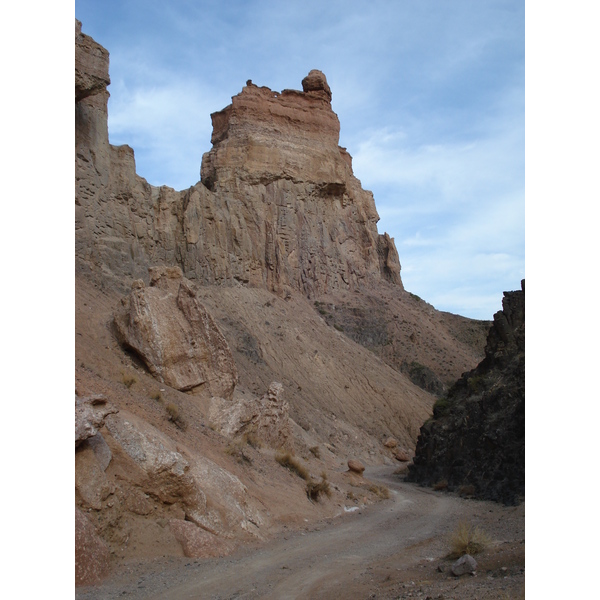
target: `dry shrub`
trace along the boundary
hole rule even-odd
[[[180,412],[178,407],[173,403],[169,403],[166,407],[166,411],[168,415],[169,420],[181,429],[185,429],[185,422]]]
[[[275,456],[275,460],[281,465],[296,473],[300,477],[306,481],[310,481],[310,475],[307,469],[302,465],[298,459],[293,456],[291,452],[288,451],[278,450]]]
[[[262,448],[262,442],[254,431],[247,431],[243,436],[242,440],[245,444],[250,445],[253,449],[258,449]]]
[[[315,457],[315,458],[319,459],[321,458],[319,446],[316,446],[309,448],[309,450]]]
[[[252,463],[251,457],[246,454],[244,450],[247,443],[244,438],[240,438],[233,441],[225,448],[225,453],[235,458],[237,462],[241,464],[246,463]]]
[[[463,555],[468,554],[472,556],[485,550],[491,542],[489,536],[480,528],[464,522],[460,522],[450,538],[451,551],[449,555],[450,558],[458,558]]]
[[[122,380],[124,384],[128,389],[132,387],[131,386],[137,382],[137,380],[134,376],[123,374],[122,379]]]
[[[391,494],[388,488],[384,486],[382,486],[375,484],[371,484],[367,489],[374,494],[380,498],[385,499],[389,499]]]
[[[433,490],[437,491],[446,490],[448,487],[448,483],[446,479],[444,479],[439,481],[433,485]]]
[[[157,391],[151,395],[151,399],[161,402],[163,400],[162,393],[159,391]]]
[[[324,493],[327,497],[331,497],[331,490],[327,478],[326,473],[321,473],[321,482],[316,482],[311,479],[307,481],[306,490],[308,498],[313,501],[318,501],[320,495]]]

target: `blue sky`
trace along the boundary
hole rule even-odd
[[[525,13],[524,1],[502,0],[295,1],[122,1],[76,0],[75,11],[84,31],[110,51],[109,133],[112,144],[128,144],[134,148],[138,173],[151,183],[185,189],[198,181],[202,154],[210,149],[211,113],[224,108],[249,79],[278,91],[286,88],[301,89],[301,80],[313,67],[325,72],[333,93],[332,105],[341,122],[340,144],[353,156],[354,173],[373,194],[381,219],[377,227],[394,237],[400,257],[404,287],[440,309],[487,320],[501,307],[502,291],[519,288],[525,265]]]

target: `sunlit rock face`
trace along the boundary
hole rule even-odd
[[[180,266],[185,277],[203,284],[245,284],[265,288],[282,295],[295,288],[311,298],[328,291],[361,289],[373,281],[388,281],[401,286],[399,258],[392,238],[377,233],[378,216],[372,193],[364,190],[353,174],[351,156],[338,145],[340,124],[331,106],[331,91],[322,72],[313,69],[302,82],[303,91],[284,90],[280,93],[248,82],[229,106],[213,114],[212,150],[202,157],[201,182],[184,191],[152,186],[136,174],[133,150],[127,146],[114,147],[108,143],[107,118],[108,52],[77,29],[76,52],[79,74],[76,81],[76,270],[126,290],[133,279],[149,280],[148,269],[154,265]]]
[[[213,149],[204,155],[202,165],[202,182],[211,190],[233,204],[244,221],[245,244],[251,243],[246,252],[251,257],[245,277],[251,283],[263,283],[275,292],[287,285],[305,292],[309,297],[337,289],[357,289],[372,279],[383,279],[401,285],[398,255],[392,238],[378,234],[376,224],[379,219],[371,192],[363,190],[359,180],[353,176],[351,156],[339,144],[340,123],[331,106],[331,93],[325,77],[320,71],[314,70],[302,81],[304,91],[288,90],[278,93],[248,81],[242,92],[232,98],[232,104],[213,115]],[[261,265],[258,274],[253,265]]]

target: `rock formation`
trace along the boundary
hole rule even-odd
[[[330,104],[331,94],[324,75],[313,70],[302,84],[306,91],[286,90],[280,93],[248,83],[227,108],[213,114],[213,149],[202,158],[202,182],[180,193],[166,187],[155,188],[136,175],[133,152],[128,146],[114,147],[107,142],[108,52],[80,31],[80,23],[76,32],[76,120],[77,206],[76,250],[78,270],[122,282],[123,278],[148,280],[148,266],[157,264],[178,265],[186,277],[203,284],[239,281],[281,293],[291,286],[309,296],[335,289],[357,290],[369,279],[383,279],[401,286],[399,258],[391,237],[377,234],[378,217],[372,194],[362,189],[352,172],[350,155],[339,144],[339,121]]]
[[[107,415],[118,412],[117,409],[109,404],[107,398],[103,395],[99,394],[88,397],[75,397],[75,446],[78,447],[83,441],[96,435],[103,426]]]
[[[280,383],[272,382],[266,394],[259,398],[241,399],[234,403],[226,401],[217,397],[212,398],[210,411],[208,417],[212,427],[224,435],[231,438],[240,435],[250,436],[258,441],[276,449],[288,446],[292,433],[289,418],[289,405],[283,397],[283,387]]]
[[[213,149],[202,158],[201,181],[184,191],[152,186],[136,174],[133,149],[109,144],[107,121],[108,52],[83,33],[76,22],[75,106],[76,124],[76,384],[76,486],[78,583],[95,580],[106,573],[109,551],[114,561],[156,555],[202,557],[228,553],[242,540],[267,537],[285,522],[305,522],[318,509],[307,497],[304,481],[277,467],[271,448],[288,446],[315,472],[329,472],[333,497],[317,506],[321,516],[338,514],[335,502],[344,502],[343,476],[333,483],[348,456],[361,473],[365,466],[411,456],[420,426],[429,415],[434,398],[400,372],[403,362],[430,371],[426,385],[443,385],[474,365],[482,356],[481,323],[440,312],[402,289],[399,258],[392,238],[377,232],[374,198],[353,175],[350,154],[338,145],[340,124],[331,106],[332,93],[324,74],[313,69],[302,82],[302,90],[272,91],[249,82],[225,109],[213,114]],[[227,449],[243,441],[245,462],[239,463]],[[251,434],[268,446],[260,450],[244,442]],[[386,449],[381,442],[392,436],[400,446]],[[186,427],[172,417],[178,412]]]
[[[503,309],[495,314],[485,350],[486,357],[475,369],[463,375],[450,390],[447,396],[439,400],[434,407],[434,416],[423,425],[418,439],[414,464],[410,466],[407,480],[429,485],[444,481],[449,490],[469,489],[469,495],[511,504],[517,503],[525,494],[525,285],[523,280],[521,291],[504,292]]]
[[[215,322],[200,302],[190,282],[184,278],[178,267],[166,268],[150,268],[150,287],[146,288],[142,280],[135,281],[130,296],[123,299],[123,309],[114,316],[118,339],[124,346],[133,350],[141,357],[152,374],[161,381],[180,391],[194,390],[205,384],[211,394],[231,399],[237,380],[237,371],[228,344]]]

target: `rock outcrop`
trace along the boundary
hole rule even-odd
[[[79,271],[123,287],[123,281],[141,278],[148,282],[148,266],[159,264],[178,265],[186,277],[203,284],[243,282],[283,294],[291,287],[309,296],[337,289],[352,290],[361,288],[369,279],[389,281],[401,286],[399,257],[391,237],[377,234],[378,217],[372,193],[364,190],[352,173],[351,156],[339,145],[339,121],[331,106],[331,92],[322,72],[312,70],[303,82],[304,91],[286,90],[280,93],[248,83],[227,108],[213,114],[213,149],[202,157],[201,182],[179,193],[168,187],[154,187],[136,175],[133,151],[127,146],[114,147],[108,143],[107,116],[108,52],[81,32],[79,23],[76,38],[78,74],[76,78],[76,266]]]
[[[114,320],[119,341],[126,347],[135,351],[143,360],[152,374],[159,380],[178,390],[187,391],[206,386],[211,394],[231,399],[237,380],[237,370],[227,342],[209,313],[200,302],[190,282],[185,279],[178,267],[166,268],[150,268],[150,287],[146,288],[142,280],[135,281],[130,295],[123,299],[123,310],[117,313]]]
[[[274,91],[248,83],[227,108],[213,114],[213,149],[202,158],[201,181],[184,191],[152,186],[136,174],[133,149],[109,144],[107,121],[108,52],[81,31],[76,22],[76,363],[77,401],[75,471],[79,569],[82,582],[103,576],[109,551],[112,562],[155,555],[201,557],[227,554],[241,541],[271,536],[281,524],[311,517],[315,508],[298,477],[279,473],[268,446],[299,451],[309,467],[337,475],[340,458],[351,456],[355,475],[374,462],[409,459],[420,426],[430,413],[433,396],[412,384],[399,368],[406,361],[432,369],[445,385],[479,361],[484,342],[478,343],[480,325],[440,312],[403,290],[398,255],[391,237],[377,234],[377,214],[372,196],[353,175],[351,156],[338,145],[340,124],[331,106],[332,92],[323,73],[312,70],[302,82],[302,90]],[[319,505],[320,514],[334,514],[335,503]],[[386,449],[381,442],[392,435],[399,445]],[[229,449],[243,447],[241,463]]]
[[[289,404],[283,397],[283,387],[280,383],[272,382],[266,394],[259,398],[241,399],[234,403],[218,398],[212,398],[208,419],[212,427],[224,435],[231,438],[240,435],[247,435],[275,449],[288,446],[292,433],[289,418]]]
[[[504,292],[503,310],[496,313],[488,336],[485,359],[473,370],[463,375],[450,390],[447,396],[439,400],[434,407],[433,417],[422,426],[413,463],[406,480],[428,485],[445,482],[449,490],[469,489],[469,494],[475,497],[513,504],[518,503],[525,493],[525,281],[520,291]]]
[[[118,412],[118,410],[110,404],[105,396],[101,394],[85,397],[75,397],[75,447],[77,448],[83,441],[96,435],[103,426],[106,417],[110,414]]]
[[[81,30],[82,26],[80,22],[76,20],[75,27],[75,101],[76,103],[88,97],[105,91],[110,82],[108,70],[109,58],[107,50],[105,49],[88,36],[83,34]]]
[[[202,157],[202,181],[183,191],[153,186],[136,174],[133,150],[128,146],[112,146],[108,140],[107,113],[108,52],[79,31],[75,39],[81,74],[87,64],[96,75],[93,83],[79,85],[86,92],[76,94],[76,272],[102,287],[128,293],[132,282],[140,278],[148,285],[150,266],[179,266],[185,277],[199,285],[242,285],[263,288],[286,298],[293,289],[312,299],[332,298],[343,332],[375,352],[396,370],[408,360],[432,369],[444,386],[474,365],[484,347],[484,333],[464,337],[463,332],[477,322],[453,323],[452,317],[433,311],[427,315],[402,288],[399,257],[392,238],[377,231],[378,217],[372,193],[364,190],[352,171],[352,159],[346,150],[338,145],[340,124],[331,106],[331,91],[322,72],[312,70],[303,82],[303,91],[285,89],[280,93],[248,82],[227,108],[213,114],[213,149]],[[425,343],[404,338],[428,319]],[[453,364],[438,359],[450,351]],[[390,297],[382,304],[382,293]]]

